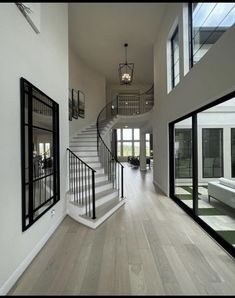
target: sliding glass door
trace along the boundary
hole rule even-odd
[[[231,128],[231,173],[233,178],[235,178],[235,128]]]
[[[202,128],[202,141],[203,153],[202,151],[203,157],[203,177],[206,178],[218,178],[223,176],[223,129],[221,128]]]
[[[174,131],[174,169],[175,167],[174,175],[175,180],[174,195],[190,208],[192,208],[193,203],[192,196],[192,185],[193,187],[192,180],[192,118],[190,117],[175,124]]]
[[[172,122],[169,126],[170,160],[170,196],[231,254],[235,257],[235,91],[215,102]]]

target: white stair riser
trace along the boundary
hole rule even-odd
[[[96,186],[95,189],[95,194],[97,194],[106,190],[112,189],[112,184],[110,183],[107,184],[99,186]],[[88,193],[88,189],[87,192],[83,189],[83,192],[82,190],[79,192],[77,192],[81,194],[80,195],[81,197],[83,193],[84,198]],[[92,189],[90,192],[92,193]]]
[[[77,178],[75,174],[75,179],[73,174],[71,177],[71,180],[72,182],[77,179],[81,181],[82,184],[82,179],[83,179],[83,183],[86,184],[88,184],[88,179],[89,181],[88,175],[86,176],[84,175],[82,178],[82,175],[78,173],[77,174]],[[95,183],[98,183],[103,182],[108,180],[108,177],[106,176],[103,176],[99,177],[95,177]],[[90,181],[91,179],[91,174],[90,176]],[[86,181],[85,179],[86,178]]]
[[[97,142],[84,140],[78,140],[77,143],[76,143],[78,147],[83,147],[81,146],[88,147],[96,147],[97,149]],[[72,149],[72,146],[71,147]]]
[[[97,133],[93,131],[86,131],[81,133],[80,133],[75,136],[76,137],[82,137],[86,136],[90,138],[91,137],[95,138],[96,137],[97,139]]]
[[[77,137],[73,139],[77,141],[78,142],[83,143],[87,143],[91,144],[89,143],[94,143],[94,146],[97,142],[97,138],[88,138],[86,136],[82,137]]]
[[[118,196],[118,191],[115,191],[111,193],[110,194],[105,196],[101,198],[96,201],[96,207],[100,206],[106,203],[110,200],[113,199]]]
[[[78,145],[82,145],[77,143],[76,144],[72,144],[71,143],[70,148],[73,152],[78,151],[76,152],[86,151],[93,150],[97,150],[97,146],[86,146],[88,145],[84,146],[80,146]]]
[[[73,219],[90,228],[95,229],[99,226],[115,212],[121,207],[125,204],[125,200],[122,200],[121,202],[107,212],[104,216],[94,222],[93,222],[82,217],[77,213],[77,207],[71,204],[68,204],[67,211],[69,216],[73,218]]]
[[[99,162],[86,162],[87,165],[92,168],[97,168],[101,167],[101,163]],[[73,168],[76,164],[73,160],[70,165],[72,168],[73,170]],[[79,168],[79,164],[77,162],[77,169]],[[85,169],[85,167],[83,164],[83,169]],[[82,167],[81,165],[80,163],[80,167]]]
[[[94,169],[95,171],[95,175],[98,174],[104,174],[104,169],[102,168],[98,169]],[[74,171],[73,167],[72,169],[71,167],[71,173],[73,176]],[[79,168],[77,168],[78,173],[83,171],[82,170],[81,168],[79,172]]]
[[[73,140],[82,140],[86,139],[88,140],[97,141],[97,134],[94,134],[90,135],[86,133],[81,134],[83,135],[79,135],[73,138]]]
[[[84,156],[81,158],[85,163],[92,162],[99,162],[99,157],[97,156]]]
[[[77,154],[79,158],[81,158],[81,160],[86,163],[90,162],[94,163],[92,162],[99,162],[99,157],[97,156],[82,156],[82,158],[81,156]],[[72,159],[72,164],[75,163],[75,159]],[[77,164],[79,161],[80,160],[77,160]],[[74,150],[73,152],[75,152]]]
[[[95,200],[95,206],[98,207],[104,204],[118,196],[118,191],[113,191],[113,192],[105,196],[98,200]],[[86,210],[86,206],[78,205],[78,202],[77,203],[76,199],[79,200],[79,196],[77,199],[76,197],[74,202],[74,196],[70,194],[68,196],[68,202],[76,205],[77,206],[78,206],[79,210],[78,210],[81,215],[85,214]],[[90,197],[90,207],[92,210],[92,200]],[[87,198],[87,203],[89,203],[89,198]],[[85,198],[83,198],[83,202],[85,202]]]
[[[91,151],[86,150],[82,151],[72,151],[83,160],[83,157],[86,157],[87,155],[91,156],[98,157],[97,152],[98,151]]]

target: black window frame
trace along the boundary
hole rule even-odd
[[[182,128],[184,129],[179,128],[175,128],[175,132],[174,132],[175,134],[177,130],[182,131],[182,130],[186,131],[190,131],[191,133],[191,140],[192,138],[192,128]],[[192,179],[192,174],[191,176],[187,176],[175,177],[176,179],[180,178],[181,179]],[[192,172],[192,165],[191,167],[191,174]],[[192,163],[192,158],[191,160],[191,165]],[[191,147],[191,151],[192,153],[192,149]],[[192,144],[191,145],[192,147]]]
[[[39,219],[60,200],[60,169],[59,146],[59,104],[52,99],[24,78],[22,76],[20,80],[21,120],[21,167],[22,199],[22,231],[24,232],[30,227]],[[46,200],[34,209],[33,205],[33,184],[35,180],[33,176],[33,128],[49,131],[49,129],[44,128],[33,125],[33,111],[32,102],[33,98],[38,101],[42,101],[33,94],[33,91],[35,91],[47,100],[51,105],[44,104],[52,109],[52,131],[51,129],[53,140],[53,173],[49,173],[53,176],[53,196]],[[25,169],[26,163],[26,145],[28,152],[28,182],[25,181],[26,173]],[[49,202],[52,202],[52,204],[35,217],[34,214]],[[28,195],[28,208],[26,212],[26,184],[29,188]],[[26,99],[25,94],[27,94],[28,110],[25,109]],[[28,137],[26,137],[25,130],[27,126]],[[28,123],[26,123],[26,110],[27,112]]]
[[[223,128],[202,128],[202,178],[218,178],[223,177],[224,173],[224,161],[223,142]],[[221,157],[220,155],[221,161],[220,159],[222,167],[221,171],[221,175],[216,176],[206,176],[204,170],[205,169],[204,165],[205,161],[205,157],[204,146],[203,147],[204,141],[204,131],[207,130],[220,130],[222,132],[221,135]]]
[[[189,46],[189,65],[191,69],[192,67],[198,62],[194,63],[193,43],[193,4],[197,3],[199,2],[192,2],[188,3],[188,28]],[[213,31],[213,33],[217,31]]]
[[[196,222],[213,238],[230,254],[235,258],[235,248],[229,243],[213,229],[204,221],[198,216],[198,122],[197,115],[202,112],[217,105],[227,101],[235,97],[235,91],[232,92],[221,97],[208,104],[181,117],[168,123],[168,127],[169,147],[169,194],[171,199],[178,205]],[[174,142],[175,144],[174,135],[174,127],[176,123],[188,118],[192,116],[192,144],[193,158],[192,162],[193,180],[193,197],[192,195],[193,203],[193,208],[189,207],[180,200],[175,194],[175,179],[174,150]]]
[[[235,172],[233,176],[233,162],[232,164],[233,160],[233,151],[232,136],[232,131],[234,131],[235,133],[235,126],[233,129],[232,127],[230,133],[231,147],[231,177],[234,178],[235,178]],[[235,151],[234,154],[235,156]]]
[[[176,36],[178,35],[178,42],[179,40],[179,26],[177,25],[172,36],[170,40],[171,48],[171,87],[172,89],[176,86],[175,81],[175,69],[174,48],[174,41]],[[180,77],[180,73],[179,71],[179,75]]]

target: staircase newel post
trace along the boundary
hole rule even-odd
[[[121,164],[121,198],[125,197],[124,196],[124,194],[123,191],[124,193],[123,188],[123,177],[124,179],[123,174],[123,168],[124,168]]]
[[[93,217],[91,218],[96,219],[96,215],[95,204],[95,173],[96,172],[92,171],[92,207]]]

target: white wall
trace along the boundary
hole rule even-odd
[[[68,133],[68,106],[67,102],[68,92],[68,23],[67,4],[57,4],[47,3],[41,4],[41,32],[37,35],[30,26],[14,3],[0,3],[0,103],[1,107],[0,112],[1,157],[0,178],[0,237],[1,241],[0,250],[0,294],[6,294],[9,289],[44,243],[52,231],[65,216],[66,166],[66,149],[69,140]],[[26,231],[22,233],[21,202],[21,158],[20,117],[20,77],[24,77],[58,103],[60,111],[60,175],[61,194],[60,201],[54,206],[55,216],[51,216],[50,211],[43,216]]]
[[[183,20],[183,3],[171,3],[166,11],[166,15],[163,21],[160,34],[154,48],[154,71],[155,103],[153,121],[154,159],[154,182],[166,193],[168,193],[169,187],[168,124],[172,121],[234,90],[235,90],[235,61],[234,57],[235,39],[235,25],[227,30],[223,35],[211,48],[203,57],[189,72],[185,71],[184,61],[187,56],[187,49],[183,42],[183,32],[186,30],[182,28]],[[180,61],[180,83],[167,95],[167,40],[172,26],[177,18],[179,22]],[[186,22],[184,17],[185,26]]]
[[[97,118],[99,113],[106,103],[106,81],[103,75],[98,73],[94,70],[87,66],[73,50],[70,46],[69,55],[69,85],[70,89],[81,90],[85,95],[85,118],[81,118],[75,119],[69,122],[69,128],[70,136],[74,134],[79,130],[84,127],[92,123],[96,123]]]

